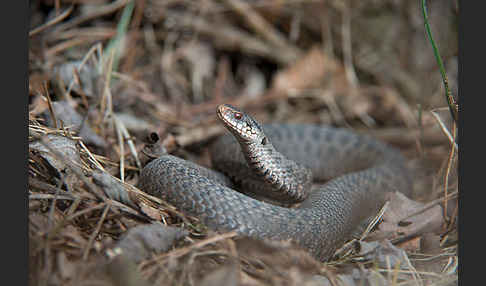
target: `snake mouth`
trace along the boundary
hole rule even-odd
[[[222,120],[226,128],[232,129],[236,128],[236,123],[231,120],[230,121],[231,115],[232,114],[234,114],[235,110],[232,106],[226,104],[222,104],[218,106],[217,111],[217,115],[220,120]]]

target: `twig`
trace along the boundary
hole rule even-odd
[[[389,201],[386,201],[382,208],[380,209],[378,213],[368,225],[366,229],[361,236],[359,240],[361,241],[366,238],[366,237],[371,231],[374,227],[381,219],[384,214],[387,210],[389,205]]]
[[[41,190],[49,192],[51,194],[40,194],[42,195],[46,195],[52,197],[57,191],[59,189],[49,184],[35,178],[29,176],[28,179],[28,185],[38,189]],[[76,198],[80,197],[80,196],[70,193],[66,194],[63,194],[63,196],[66,196],[73,199]],[[31,196],[35,195],[33,194],[29,194],[29,198],[36,198]]]
[[[205,35],[213,38],[215,46],[223,49],[234,50],[238,50],[251,55],[257,55],[271,59],[283,65],[289,64],[295,60],[295,55],[290,55],[286,53],[275,52],[275,48],[248,33],[236,28],[212,23],[200,17],[195,18],[193,14],[187,13],[172,12],[171,15],[175,20],[175,24],[177,28],[188,28]]]
[[[103,167],[89,150],[81,140],[78,141],[78,142],[83,150],[87,153],[90,160],[96,167],[102,171],[105,171]]]
[[[110,88],[110,83],[111,81],[113,62],[115,50],[112,50],[108,59],[108,65],[106,73],[106,77],[103,92],[103,96],[101,101],[100,108],[102,112],[103,115],[104,113],[103,119],[106,119],[113,114],[112,99]]]
[[[116,30],[114,28],[106,27],[84,27],[80,28],[76,28],[55,34],[57,35],[51,35],[50,42],[58,42],[62,40],[67,40],[72,39],[77,37],[86,38],[95,38],[101,40],[108,39],[112,37],[116,34]]]
[[[56,226],[52,228],[48,231],[47,236],[49,238],[53,237],[54,234],[60,232],[58,231],[62,228],[69,222],[75,218],[88,213],[102,208],[106,206],[106,202],[102,202],[91,207],[85,209],[73,214],[68,216],[64,219]]]
[[[112,119],[114,122],[115,127],[120,149],[120,160],[119,158],[120,163],[119,168],[120,166],[120,178],[122,182],[124,182],[125,160],[124,142],[123,137],[121,133],[121,128],[117,121],[118,121],[115,116],[116,115],[112,114]]]
[[[455,144],[454,139],[451,143],[451,148],[449,156],[445,175],[444,176],[444,206],[443,210],[444,214],[444,218],[445,218],[447,222],[447,207],[448,197],[449,195],[447,191],[448,190],[449,180],[449,175],[451,170],[453,158],[455,153]],[[453,123],[453,132],[454,136],[456,132],[456,125],[454,121]]]
[[[88,256],[89,252],[90,248],[91,249],[93,242],[95,238],[98,234],[101,227],[105,219],[107,214],[110,209],[111,205],[110,203],[107,203],[104,210],[102,215],[95,229],[92,234],[91,234],[87,244],[83,253],[83,260],[86,260]]]
[[[74,196],[65,194],[59,194],[55,195],[51,194],[29,194],[29,200],[43,200],[52,199],[71,200],[75,200],[76,198]]]
[[[433,207],[439,203],[444,201],[445,200],[450,200],[455,198],[456,197],[457,197],[458,192],[456,191],[449,193],[447,197],[445,197],[439,198],[429,202],[424,205],[418,210],[400,219],[399,221],[403,221],[409,218],[424,212],[429,209]]]
[[[120,131],[120,135],[126,140],[133,157],[134,157],[136,164],[139,169],[142,169],[141,163],[138,157],[138,156],[135,145],[126,127],[121,120],[120,121],[116,115],[117,114],[113,114],[113,119],[115,122],[115,124]]]
[[[80,45],[84,45],[90,42],[98,41],[96,40],[98,39],[82,38],[76,38],[62,42],[59,44],[53,47],[49,48],[46,52],[46,58],[49,58],[67,49]]]
[[[458,150],[458,146],[454,138],[455,138],[455,134],[454,135],[454,137],[452,136],[447,128],[437,113],[433,110],[432,109],[431,113],[439,124],[440,127],[444,134],[448,137],[449,141],[453,147],[457,150]],[[455,124],[454,122],[454,133],[455,133]]]
[[[350,13],[351,13],[350,9],[344,0],[343,4],[344,6],[342,10],[342,27],[341,27],[343,51],[344,55],[344,64],[346,77],[348,81],[353,87],[357,87],[359,83],[356,74],[353,64],[352,50],[351,31],[351,17]]]
[[[58,15],[54,18],[43,24],[33,29],[29,32],[29,37],[31,37],[37,34],[54,25],[60,22],[64,19],[70,15],[73,9],[74,5],[72,5],[67,9],[63,12],[64,13]]]
[[[79,71],[83,68],[87,61],[92,55],[96,51],[100,52],[102,48],[101,43],[99,43],[92,46],[85,55],[82,60],[78,67],[75,68]],[[70,97],[70,93],[75,84],[74,77],[73,75],[73,79],[70,82],[68,88],[66,92],[66,95]]]
[[[267,41],[272,45],[279,49],[279,53],[284,53],[288,54],[288,57],[298,58],[301,53],[299,49],[291,45],[282,34],[271,25],[262,17],[252,9],[252,8],[246,1],[236,0],[226,0],[227,3],[238,13],[243,16],[244,20],[248,23],[255,32],[259,34]]]
[[[105,15],[113,13],[125,6],[128,2],[133,0],[118,0],[106,5],[98,6],[97,9],[91,9],[89,13],[81,15],[55,28],[53,35],[59,32],[66,30],[90,20],[98,18]]]
[[[57,121],[53,108],[52,103],[47,86],[47,84],[48,83],[44,82],[43,86],[45,94],[45,97],[47,101],[48,105],[49,112],[53,122],[54,128],[54,129],[58,129]]]
[[[205,246],[209,244],[215,243],[219,241],[227,239],[232,238],[238,235],[236,231],[233,231],[221,234],[211,237],[199,242],[194,243],[186,247],[174,250],[168,253],[161,255],[149,260],[145,261],[140,264],[140,268],[144,268],[151,264],[159,262],[166,257],[176,258],[184,255],[191,251],[191,250],[200,248]]]

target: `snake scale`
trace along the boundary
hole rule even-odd
[[[365,135],[359,135],[343,129],[313,125],[271,124],[261,125],[250,116],[227,104],[218,106],[217,113],[219,118],[230,132],[217,139],[210,148],[212,163],[218,172],[171,155],[164,155],[148,163],[142,170],[139,186],[143,191],[161,198],[185,213],[197,217],[212,230],[223,231],[236,230],[239,234],[260,239],[291,240],[321,261],[329,260],[336,251],[362,222],[375,215],[385,202],[387,192],[399,191],[407,195],[411,192],[411,178],[405,166],[405,159],[398,151]]]

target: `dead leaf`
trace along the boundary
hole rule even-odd
[[[333,59],[324,54],[320,46],[315,46],[308,51],[307,54],[298,60],[292,65],[281,71],[274,77],[271,89],[279,93],[290,93],[294,94],[302,91],[306,89],[315,88],[322,85],[323,81],[331,82],[334,88],[339,89],[348,86],[343,66]]]
[[[103,147],[107,145],[106,141],[101,137],[95,133],[87,121],[71,106],[69,102],[65,101],[57,101],[52,103],[54,114],[58,122],[57,125],[61,127],[61,120],[63,125],[63,126],[70,127],[70,130],[77,131],[79,136],[82,138],[85,143],[92,144],[96,146]],[[53,125],[53,121],[49,113],[48,117],[48,121],[51,126]]]
[[[431,233],[440,231],[444,223],[442,208],[438,204],[428,209],[424,210],[424,204],[410,199],[401,193],[397,192],[389,193],[389,205],[387,210],[384,214],[382,218],[383,221],[379,224],[378,229],[368,236],[368,240],[377,240],[385,238],[392,239],[402,237],[411,237],[420,235],[426,233]]]
[[[149,258],[152,253],[162,253],[168,251],[173,246],[176,241],[181,239],[188,235],[188,232],[182,228],[162,225],[161,223],[156,222],[154,223],[145,225],[141,225],[130,229],[113,249],[120,249],[122,254],[130,260],[132,260],[137,263],[145,259]]]
[[[79,152],[77,148],[76,141],[65,136],[54,134],[48,134],[46,137],[50,147],[63,154],[63,159],[58,158],[52,154],[48,147],[39,141],[35,141],[29,144],[29,149],[32,151],[37,152],[40,157],[44,159],[57,174],[61,178],[62,178],[68,187],[68,189],[72,189],[74,185],[80,183],[80,181],[76,175],[72,173],[68,165],[68,163],[63,160],[70,160],[70,164],[82,166],[82,163]],[[32,159],[35,160],[35,154],[32,154]]]

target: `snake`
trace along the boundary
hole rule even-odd
[[[209,228],[218,232],[236,231],[239,235],[264,240],[288,241],[305,250],[321,262],[330,260],[336,250],[344,244],[362,224],[375,216],[387,201],[387,193],[396,192],[410,195],[412,188],[411,175],[407,169],[405,156],[391,146],[364,134],[359,134],[344,128],[311,124],[271,123],[262,125],[250,115],[229,104],[222,104],[217,107],[217,116],[229,132],[216,139],[209,147],[213,170],[169,154],[164,154],[146,164],[140,174],[139,185],[140,189],[173,205],[184,214],[196,217]]]

